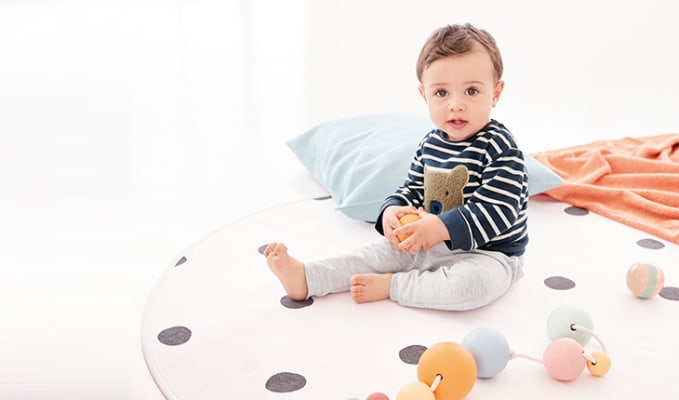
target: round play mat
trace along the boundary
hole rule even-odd
[[[612,361],[611,373],[602,378],[584,375],[569,383],[552,380],[542,366],[515,358],[502,373],[491,379],[479,379],[467,399],[494,398],[634,398],[663,399],[679,395],[679,384],[674,378],[679,349],[673,339],[679,325],[678,290],[669,283],[679,281],[679,247],[590,213],[546,198],[531,199],[531,242],[527,256],[526,276],[503,298],[482,309],[465,312],[449,312],[404,308],[390,301],[356,304],[346,292],[300,302],[289,300],[261,253],[263,246],[272,241],[284,242],[292,255],[302,260],[330,256],[379,238],[372,224],[349,219],[335,209],[330,198],[302,200],[276,206],[236,220],[205,236],[176,257],[151,292],[144,315],[141,334],[143,353],[152,376],[165,398],[182,400],[365,399],[372,393],[383,392],[393,400],[402,385],[417,379],[417,361],[425,349],[441,341],[459,342],[472,328],[489,327],[502,331],[514,351],[540,357],[549,341],[544,327],[550,311],[563,304],[577,304],[587,309],[594,319],[595,328],[607,341]],[[642,300],[632,295],[625,285],[625,270],[637,260],[651,259],[664,267],[668,285],[653,299]]]

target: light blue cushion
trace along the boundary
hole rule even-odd
[[[288,141],[287,144],[313,176],[329,193],[335,201],[338,210],[352,218],[364,221],[375,221],[380,207],[386,197],[392,194],[405,181],[409,166],[417,146],[426,133],[433,128],[432,122],[425,116],[406,114],[383,114],[362,116],[325,122]],[[534,195],[563,184],[563,180],[557,175],[529,155],[525,155],[528,178],[529,194]]]

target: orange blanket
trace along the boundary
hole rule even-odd
[[[584,208],[670,241],[679,244],[679,134],[667,134],[663,135],[642,137],[628,137],[620,139],[599,141],[584,145],[532,154],[535,158],[562,177],[566,183],[545,193],[561,201]]]

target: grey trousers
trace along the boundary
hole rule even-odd
[[[425,251],[421,251],[414,255],[394,250],[388,241],[383,238],[378,241],[343,255],[304,263],[308,289],[308,296],[321,296],[331,293],[344,292],[350,289],[350,279],[354,274],[375,273],[393,273],[390,289],[390,299],[404,306],[445,310],[469,310],[486,305],[504,295],[515,282],[523,276],[523,257],[519,256],[511,257],[499,252],[479,250],[465,251],[457,250],[451,251],[444,243],[440,243]]]

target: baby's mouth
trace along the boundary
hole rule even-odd
[[[448,124],[454,128],[458,128],[456,129],[463,128],[467,123],[467,121],[466,120],[458,119],[452,119],[448,121]]]

